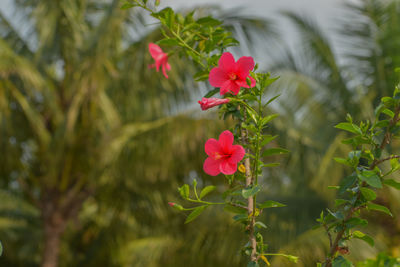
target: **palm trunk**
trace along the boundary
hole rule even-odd
[[[63,221],[58,225],[51,222],[44,222],[44,249],[42,259],[42,267],[58,267],[58,260],[60,248],[60,242],[61,236],[63,232]]]

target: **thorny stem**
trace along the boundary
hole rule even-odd
[[[339,232],[337,234],[333,244],[331,242],[330,251],[326,260],[325,265],[327,267],[332,267],[332,261],[336,252],[338,248],[339,241],[342,239],[346,229],[344,223],[351,218],[354,213],[365,206],[358,206],[360,207],[352,208],[349,212],[343,221],[343,229]],[[396,107],[395,113],[386,130],[385,136],[380,145],[379,148],[383,150],[390,142],[392,135],[389,130],[400,120],[399,115],[400,111],[400,107]],[[392,158],[400,158],[400,156],[393,156],[386,158],[380,160],[376,158],[370,166],[369,169],[372,170],[379,164],[383,162]],[[360,191],[358,191],[355,203],[359,199],[361,195]],[[330,233],[331,232],[327,231],[330,238],[331,239]],[[365,182],[362,183],[365,184]]]

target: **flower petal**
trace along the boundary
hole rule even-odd
[[[212,157],[214,156],[216,152],[221,152],[221,148],[219,143],[216,139],[212,138],[210,140],[209,138],[205,144],[205,151],[208,156]]]
[[[157,45],[153,43],[149,43],[149,51],[151,55],[154,58],[152,59],[156,59],[160,54],[163,54],[163,52],[161,48]]]
[[[218,142],[221,149],[221,150],[227,154],[229,154],[231,153],[232,145],[234,140],[234,136],[233,135],[229,130],[226,130],[220,134]]]
[[[230,158],[229,157],[229,162],[232,164],[236,164],[244,158],[245,152],[244,148],[240,145],[233,145],[232,148],[232,154]]]
[[[205,161],[203,165],[203,169],[205,172],[206,173],[212,176],[216,176],[217,175],[221,172],[220,169],[220,165],[222,161],[223,160],[214,160],[213,158],[209,157],[205,160]]]
[[[218,66],[225,72],[228,73],[234,70],[235,68],[235,62],[234,58],[232,54],[228,52],[226,52],[222,54],[218,62]]]
[[[234,174],[237,170],[237,164],[233,164],[228,161],[230,160],[223,160],[219,166],[220,171],[224,174],[229,175]]]
[[[245,79],[248,75],[251,70],[253,70],[255,65],[254,60],[252,57],[242,57],[237,61],[236,66],[236,72],[239,77],[243,79]]]
[[[212,69],[209,74],[209,81],[212,86],[217,87],[221,87],[226,80],[227,82],[228,78],[226,72],[224,72],[221,68],[217,67],[216,67]]]
[[[168,79],[169,78],[166,72],[166,64],[162,64],[162,71],[164,76]]]
[[[232,93],[233,95],[237,95],[240,90],[240,86],[235,83],[237,82],[234,81],[228,80],[224,82],[220,89],[220,95],[223,95],[227,93]]]

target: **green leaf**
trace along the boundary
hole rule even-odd
[[[382,188],[382,183],[380,177],[373,171],[368,170],[364,170],[357,176],[361,179],[360,180],[364,181],[371,186],[377,188]]]
[[[342,181],[340,183],[340,187],[338,192],[340,196],[341,195],[344,194],[348,188],[349,188],[356,182],[357,178],[357,176],[353,175],[343,178]]]
[[[352,232],[354,233],[352,234],[354,238],[360,239],[366,242],[371,246],[373,247],[374,245],[374,240],[369,236],[365,234],[360,231],[354,231],[356,232]]]
[[[367,208],[371,210],[374,210],[383,212],[391,216],[393,216],[389,209],[387,207],[380,205],[372,203],[367,203]]]
[[[391,118],[395,117],[394,116],[394,113],[390,110],[386,108],[387,109],[385,109],[381,112],[387,115]]]
[[[267,226],[263,223],[259,221],[258,220],[255,224],[256,227],[261,228],[267,229]]]
[[[182,186],[183,187],[178,188],[179,192],[182,197],[182,198],[187,199],[189,196],[189,185],[186,184]]]
[[[224,206],[224,210],[230,212],[237,214],[247,214],[247,209],[242,208],[235,206],[232,205],[228,203]]]
[[[197,23],[205,26],[210,26],[212,27],[217,26],[222,24],[222,22],[218,20],[211,17],[212,16],[206,16],[208,17],[203,17],[197,20]]]
[[[167,38],[160,40],[156,43],[160,45],[165,45],[170,46],[179,45],[179,41],[177,39],[173,38]]]
[[[242,189],[242,194],[243,198],[245,198],[246,199],[251,197],[258,193],[261,189],[261,188],[258,184],[257,186],[253,186]]]
[[[364,226],[368,225],[368,221],[367,220],[356,217],[353,217],[346,221],[345,224],[348,229],[354,228],[355,227]]]
[[[249,115],[253,120],[257,125],[258,119],[258,114],[253,111],[253,110],[246,107],[247,112]]]
[[[186,224],[192,221],[202,213],[208,206],[209,205],[202,205],[204,206],[200,206],[194,209],[188,216],[185,221],[185,225]]]
[[[334,127],[340,129],[357,134],[362,134],[362,132],[360,128],[356,125],[351,123],[345,122],[347,123],[340,123]]]
[[[277,95],[271,98],[268,102],[264,104],[264,107],[268,105],[280,96],[280,94]]]
[[[262,157],[277,155],[289,153],[291,151],[281,148],[269,148],[264,151],[262,155],[264,156]]]
[[[364,187],[361,187],[360,190],[365,199],[369,201],[375,200],[377,196],[376,197],[376,193],[372,190],[368,188]]]
[[[200,199],[201,199],[208,194],[216,189],[216,186],[210,185],[211,186],[207,186],[204,188],[203,189],[200,194]]]
[[[278,135],[273,136],[271,135],[267,135],[263,136],[263,139],[261,143],[261,147],[265,147],[264,146],[272,141],[278,137]]]
[[[262,119],[261,122],[261,126],[263,126],[267,124],[269,122],[275,118],[279,116],[279,114],[273,114],[268,116],[267,116]]]
[[[268,208],[285,207],[286,205],[275,201],[269,200],[267,201],[263,202],[265,203],[260,204],[259,208],[261,209]]]
[[[210,91],[203,97],[208,98],[209,98],[213,96],[221,90],[218,88],[216,88]]]
[[[332,264],[332,267],[352,267],[353,265],[350,261],[341,256],[340,256],[336,258],[335,258]]]
[[[396,189],[400,190],[400,183],[392,179],[387,179],[383,181],[384,184],[392,187]]]
[[[125,3],[121,6],[121,9],[125,10],[133,7],[137,5],[132,3],[127,2]]]

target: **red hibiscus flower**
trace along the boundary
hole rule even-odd
[[[236,63],[233,56],[230,52],[224,52],[220,58],[218,63],[218,67],[212,69],[209,75],[209,81],[212,86],[216,87],[220,87],[220,94],[223,95],[230,92],[234,95],[237,95],[241,87],[250,88],[255,86],[256,82],[250,75],[249,77],[249,72],[253,69],[255,65],[252,57],[241,57]],[[251,82],[251,86],[248,85],[246,79],[249,78]]]
[[[205,145],[205,151],[209,157],[205,161],[203,167],[204,171],[211,176],[215,176],[222,172],[224,174],[229,175],[235,173],[237,169],[237,165],[243,158],[245,154],[245,151],[243,147],[239,145],[233,145],[234,138],[232,133],[227,130],[220,134],[218,141],[212,138],[207,141]]]
[[[158,73],[160,66],[162,67],[162,71],[165,77],[168,78],[168,76],[166,72],[166,70],[170,70],[171,68],[170,64],[168,62],[168,57],[167,53],[164,53],[161,48],[157,45],[153,43],[149,43],[149,51],[152,57],[155,61],[155,63],[150,65],[149,64],[149,68],[153,68],[156,67]]]
[[[203,97],[201,101],[198,101],[202,110],[206,110],[215,106],[227,103],[231,100],[227,99],[223,99],[213,98],[205,98]]]

